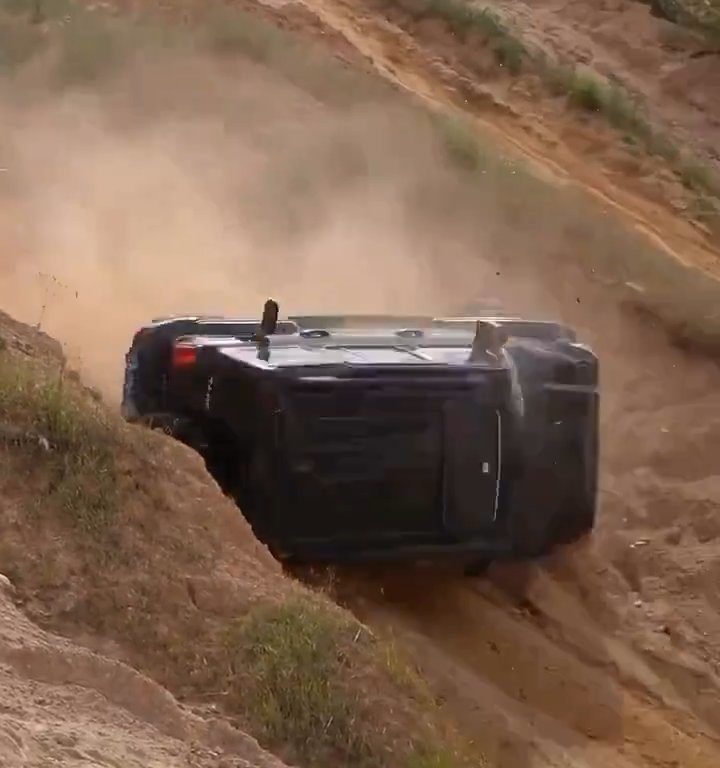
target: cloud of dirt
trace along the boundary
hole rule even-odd
[[[626,387],[651,380],[667,350],[655,346],[653,365],[627,367],[639,350],[647,359],[651,340],[644,331],[629,332],[628,320],[582,272],[578,255],[605,247],[606,222],[578,225],[575,209],[535,186],[524,191],[509,172],[478,184],[478,175],[460,175],[448,162],[437,132],[401,99],[360,100],[354,107],[332,106],[295,81],[241,57],[226,59],[166,52],[130,59],[122,70],[84,90],[59,90],[31,73],[0,85],[0,120],[5,129],[0,139],[0,302],[6,310],[62,339],[72,363],[114,403],[118,398],[124,355],[136,327],[159,314],[194,311],[257,315],[268,295],[278,299],[283,311],[457,311],[478,298],[497,298],[514,311],[555,317],[573,323],[603,356],[606,412],[627,406]],[[656,396],[669,390],[665,376]],[[632,247],[620,238],[611,247]]]
[[[138,61],[100,89],[59,93],[41,89],[19,100],[16,86],[4,86],[0,120],[7,129],[0,143],[0,193],[3,199],[0,301],[7,310],[29,322],[38,322],[64,342],[69,354],[110,398],[116,397],[124,352],[136,327],[158,314],[191,311],[258,314],[267,295],[279,299],[283,310],[417,310],[443,305],[461,278],[457,255],[469,246],[464,234],[423,216],[429,201],[417,205],[418,196],[455,194],[435,140],[400,109],[368,104],[347,111],[333,110],[256,65],[239,61],[230,66],[202,60]]]

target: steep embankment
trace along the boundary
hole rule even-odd
[[[217,717],[195,714],[181,706],[168,691],[128,666],[41,630],[12,604],[13,590],[5,584],[0,592],[0,763],[5,768],[54,765],[126,766],[130,768],[159,768],[171,765],[186,768],[213,768],[221,764],[230,768],[283,768],[284,764],[260,748],[254,740]]]
[[[457,736],[423,684],[397,650],[320,594],[284,577],[278,565],[255,540],[236,507],[219,492],[197,456],[163,436],[126,427],[64,368],[58,344],[0,314],[0,567],[4,573],[0,601],[0,674],[9,687],[0,694],[0,760],[5,767],[31,765],[31,758],[71,765],[85,759],[92,765],[163,765],[279,767],[283,764],[260,747],[250,733],[291,763],[309,766],[416,766],[435,759],[482,766],[485,760]],[[73,643],[38,629],[38,623],[75,639]],[[13,596],[24,615],[11,605]]]

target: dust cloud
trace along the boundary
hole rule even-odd
[[[139,60],[94,90],[54,92],[38,85],[20,98],[18,85],[4,85],[0,120],[6,129],[0,142],[0,192],[2,196],[0,302],[10,312],[62,339],[70,359],[111,401],[117,398],[124,353],[136,328],[158,314],[184,312],[212,312],[257,315],[268,295],[280,300],[282,310],[418,311],[445,306],[462,279],[458,254],[467,252],[471,231],[458,232],[457,223],[424,216],[431,199],[446,206],[463,191],[452,182],[436,139],[406,112],[385,104],[365,103],[353,109],[333,110],[255,64],[237,61],[230,65],[200,59],[177,61]],[[475,277],[482,278],[474,237]]]
[[[122,68],[84,88],[57,89],[36,72],[23,73],[0,84],[0,120],[5,129],[0,139],[0,303],[10,313],[62,340],[70,362],[114,404],[118,401],[124,354],[137,327],[158,315],[191,311],[256,316],[268,295],[280,301],[281,311],[463,311],[482,299],[500,300],[512,311],[570,321],[603,357],[606,418],[627,410],[634,391],[643,410],[677,394],[662,335],[631,322],[579,266],[591,249],[635,247],[628,239],[606,244],[607,220],[582,221],[572,201],[517,182],[510,172],[492,175],[464,174],[449,162],[443,138],[431,122],[405,100],[384,94],[340,106],[317,96],[310,87],[242,57],[223,58],[158,52],[131,57]],[[678,387],[690,387],[687,375],[677,375]],[[694,377],[705,390],[708,376]]]

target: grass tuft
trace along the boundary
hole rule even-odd
[[[540,51],[529,50],[521,39],[491,8],[475,6],[467,0],[398,0],[401,9],[415,19],[435,18],[444,21],[450,31],[461,41],[479,38],[479,43],[490,48],[496,60],[512,75],[535,73],[551,94],[566,97],[569,107],[598,115],[623,134],[623,142],[633,139],[648,152],[664,159],[687,188],[697,194],[709,195],[720,198],[720,180],[710,170],[687,158],[669,137],[653,129],[640,106],[620,85],[608,82],[590,72],[559,64]],[[471,167],[479,160],[464,140],[451,142],[450,153],[462,166]],[[705,29],[716,22],[720,32],[720,10],[709,6],[719,6],[718,0],[712,1],[702,16]],[[672,4],[677,5],[679,0],[672,0]]]
[[[238,689],[243,708],[261,736],[270,742],[291,744],[303,760],[328,751],[355,765],[368,762],[373,752],[368,734],[363,727],[360,700],[343,679],[350,663],[344,649],[352,644],[357,627],[325,607],[305,601],[295,600],[278,605],[264,605],[257,607],[229,631],[227,640],[233,659],[232,666],[243,682]]]
[[[72,524],[87,533],[99,535],[107,531],[114,519],[118,500],[116,471],[114,457],[116,436],[100,411],[89,407],[65,380],[61,370],[48,375],[2,351],[0,358],[0,424],[5,431],[4,440],[9,450],[26,456],[32,472],[47,471],[47,499],[66,515]]]
[[[489,45],[498,64],[507,69],[513,74],[518,74],[522,71],[527,51],[521,40],[515,36],[496,13],[488,8],[479,8],[463,0],[404,0],[402,7],[416,19],[435,18],[443,20],[454,35],[463,42],[473,38],[477,38]]]
[[[487,165],[486,157],[474,131],[465,121],[445,114],[434,114],[431,118],[442,143],[443,148],[451,163],[463,170],[474,172],[481,172]]]

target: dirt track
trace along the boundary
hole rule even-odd
[[[589,544],[534,565],[494,567],[486,579],[462,580],[434,570],[410,573],[339,573],[338,598],[369,623],[405,638],[447,707],[502,768],[606,768],[715,768],[720,762],[720,571],[718,557],[720,482],[716,468],[720,374],[713,363],[672,350],[660,332],[610,306],[605,291],[569,270],[545,283],[533,272],[527,292],[532,303],[540,293],[599,350],[603,364],[603,484],[599,530]],[[139,219],[134,175],[118,171],[119,185],[109,194],[93,175],[56,158],[57,176],[39,175],[29,148],[24,155],[30,181],[64,181],[60,194],[48,183],[38,201],[57,224],[75,224],[49,232],[71,278],[94,294],[92,303],[68,311],[58,324],[66,339],[85,342],[85,363],[103,382],[116,382],[113,365],[139,312],[159,312],[151,304],[165,285],[161,267],[149,258],[155,247],[172,251],[178,276],[193,266],[196,250],[221,253],[200,288],[185,283],[169,301],[190,301],[216,290],[225,307],[233,304],[232,280],[245,280],[242,299],[250,303],[263,296],[267,279],[252,254],[268,242],[225,227],[216,205],[239,191],[202,168],[209,160],[180,131],[169,155],[155,159],[156,145],[140,132],[126,145],[106,125],[86,124],[80,143],[52,109],[42,113],[57,132],[45,146],[61,143],[69,158],[89,152],[99,168],[113,160],[116,170],[136,166],[171,199],[155,216],[192,204],[194,217],[176,221],[177,231],[159,237],[140,226],[133,242],[147,269],[142,288],[124,281],[122,270],[99,263],[95,251],[115,247],[114,235]],[[481,131],[500,147],[522,155],[556,185],[587,190],[608,209],[674,256],[718,273],[718,248],[699,227],[674,213],[665,201],[642,195],[632,180],[606,175],[602,157],[588,156],[531,131],[500,95],[486,89],[485,98],[467,108]],[[411,272],[412,301],[422,302],[424,273],[417,275],[402,257],[388,266],[373,250],[414,252],[417,242],[404,231],[419,222],[393,206],[400,184],[347,195],[347,205],[333,207],[334,221],[304,245],[307,271],[322,270],[346,298],[354,284],[331,269],[341,248],[350,274],[371,267],[399,285]],[[406,33],[357,1],[305,0],[306,8],[364,56],[386,77],[436,106],[462,105],[456,86],[464,76],[434,58]],[[486,281],[487,265],[474,257],[477,230],[462,230],[456,250],[464,256],[451,287]],[[115,295],[126,299],[123,318],[105,316],[99,344],[91,329],[76,333],[84,310],[99,312]],[[250,178],[268,168],[243,144],[240,151],[212,132],[210,136]],[[326,117],[298,98],[298,109],[280,113],[283,120],[300,113],[309,135]],[[242,92],[267,119],[262,79],[251,73]],[[267,202],[287,193],[285,189],[250,183],[251,192]],[[505,285],[492,286],[510,300],[527,287],[508,277]],[[529,3],[516,8],[517,15],[545,29]],[[296,92],[267,86],[282,104],[294,104]],[[434,232],[436,249],[444,256],[451,229]],[[333,142],[349,127],[343,123],[317,135]],[[319,198],[326,206],[336,190],[325,177]],[[306,298],[320,300],[313,280],[297,288]],[[39,264],[52,264],[56,254],[43,242]],[[577,244],[561,242],[552,246],[565,259]],[[333,163],[312,144],[299,152]],[[248,275],[227,267],[241,253]],[[80,230],[94,233],[92,248],[75,235]],[[283,257],[287,249],[272,240],[268,251]],[[177,171],[184,161],[198,174],[187,177]],[[30,204],[17,218],[30,220],[37,209]],[[90,200],[103,212],[97,219],[87,214]],[[4,294],[11,302],[16,284],[10,280]],[[207,195],[202,201],[194,193],[196,181]],[[445,262],[428,258],[425,266],[437,268]],[[518,243],[497,237],[508,251]],[[314,250],[323,254],[314,262],[306,255]],[[458,294],[434,289],[432,297]],[[533,233],[523,240],[531,253]],[[192,128],[206,140],[205,126]],[[377,301],[390,302],[390,288]],[[429,233],[418,225],[418,240]]]

